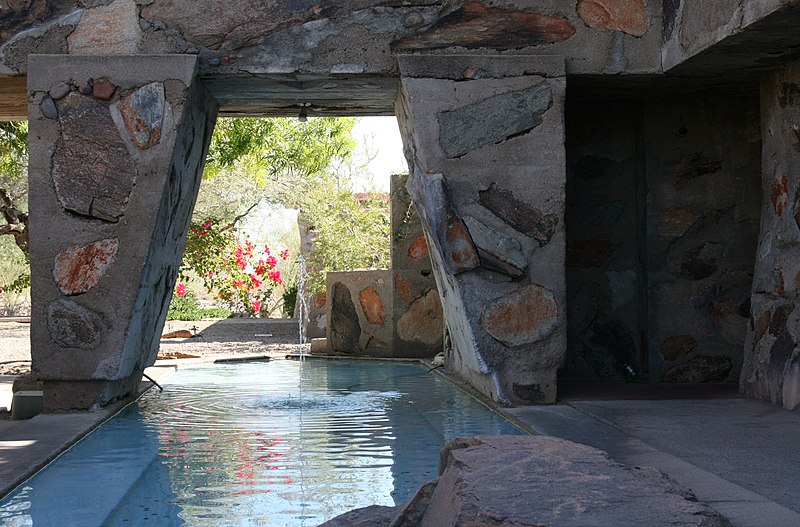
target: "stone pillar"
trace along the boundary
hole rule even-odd
[[[176,276],[216,114],[217,103],[196,79],[196,56],[31,56],[28,69],[30,145],[30,218],[32,277],[32,312],[31,335],[33,374],[44,382],[44,411],[64,411],[102,406],[129,395],[138,386],[144,368],[153,364]]]
[[[756,258],[751,303],[751,314],[745,344],[744,361],[739,388],[749,396],[770,401],[791,410],[800,406],[800,284],[800,65],[795,65],[773,72],[761,80],[762,158],[762,207],[761,230]]]
[[[408,187],[421,218],[443,307],[451,345],[446,364],[481,392],[499,402],[509,404],[554,403],[556,396],[556,373],[566,353],[565,258],[565,158],[563,114],[565,83],[563,58],[553,56],[399,55],[401,86],[396,111],[401,124],[410,171]]]

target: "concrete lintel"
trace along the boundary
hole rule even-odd
[[[169,79],[179,80],[188,85],[195,79],[199,57],[192,55],[171,54],[167,55],[104,56],[48,55],[30,55],[28,67],[28,90],[33,91],[46,91],[56,82],[71,78],[78,74],[88,78],[111,77],[116,85],[131,86]]]
[[[473,53],[463,54],[432,55],[410,54],[398,54],[397,56],[402,78],[429,78],[459,80],[474,80],[482,78],[504,78],[537,75],[544,77],[563,77],[565,73],[565,57],[558,55],[480,55]]]

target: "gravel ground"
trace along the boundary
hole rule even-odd
[[[26,319],[7,318],[9,319],[0,319],[0,375],[19,375],[30,371],[30,358],[29,323],[17,321]]]
[[[309,344],[299,344],[297,320],[287,319],[224,319],[226,320],[184,322],[174,321],[165,323],[164,333],[181,330],[188,330],[197,336],[190,338],[162,339],[159,348],[159,355],[165,358],[186,355],[204,358],[238,357],[256,355],[283,356],[309,350]],[[30,360],[29,323],[17,321],[21,319],[0,319],[0,375],[18,375],[26,373],[30,370]]]

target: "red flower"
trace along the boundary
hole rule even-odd
[[[254,312],[256,313],[260,313],[262,303],[259,301],[253,301],[251,304]]]
[[[267,266],[271,269],[275,268],[277,264],[277,260],[278,259],[271,255],[267,257],[266,262]]]
[[[176,286],[176,288],[175,292],[178,296],[182,297],[186,296],[187,292],[185,284],[181,283]]]
[[[289,254],[289,250],[288,249],[284,249],[284,250],[280,252],[280,256],[284,261],[288,259]]]

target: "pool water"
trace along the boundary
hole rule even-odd
[[[464,392],[415,363],[364,361],[283,361],[204,365],[180,370],[165,383],[163,392],[152,390],[81,441],[0,502],[0,526],[82,526],[315,526],[347,510],[372,504],[393,505],[407,500],[420,485],[436,477],[439,450],[447,440],[462,435],[523,433]]]

